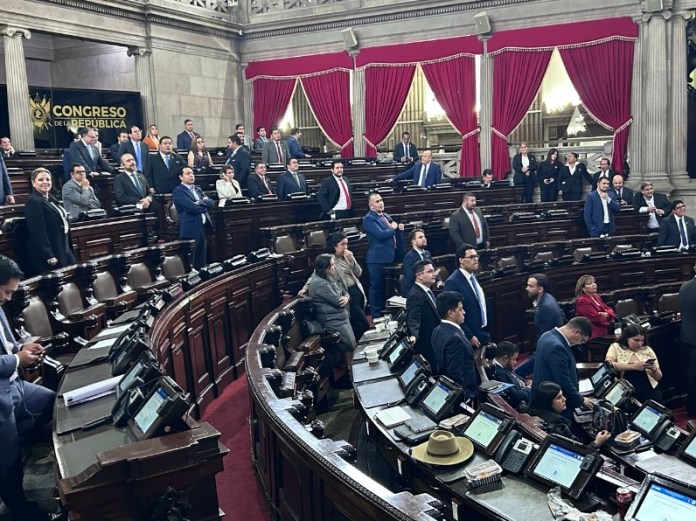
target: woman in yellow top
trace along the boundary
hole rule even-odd
[[[635,388],[635,397],[641,402],[651,399],[661,403],[662,397],[658,384],[663,376],[655,353],[649,346],[645,345],[645,331],[639,325],[631,324],[624,329],[617,342],[612,343],[607,352],[605,359],[610,362],[616,370],[620,372],[622,377],[631,383]]]

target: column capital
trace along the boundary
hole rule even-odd
[[[14,26],[5,25],[0,27],[0,32],[3,36],[14,37],[23,37],[27,39],[31,39],[31,31],[25,28],[16,27]]]
[[[138,47],[132,46],[134,47],[128,47],[127,52],[128,57],[137,56],[143,57],[151,55],[152,49],[148,47]]]

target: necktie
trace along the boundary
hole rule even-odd
[[[380,217],[387,226],[389,228],[391,228],[390,224],[388,220],[383,213]],[[393,246],[396,250],[397,244],[395,235],[393,236],[392,237]]]
[[[470,211],[472,222],[477,240],[481,238],[481,232],[480,228],[478,224],[478,221],[475,214],[473,209],[470,210]]]
[[[425,181],[427,173],[427,170],[426,165],[422,165],[419,180],[419,186],[424,187],[425,185]]]
[[[168,170],[170,167],[170,157],[167,153],[167,155],[165,155],[165,163]]]
[[[131,173],[131,178],[136,189],[139,194],[142,195],[142,187],[138,180],[137,175],[136,173]]]
[[[266,181],[266,180],[265,176],[260,176],[263,183],[267,190],[267,193],[270,194],[272,193]]]
[[[138,142],[134,142],[133,144],[136,156],[136,161],[138,170],[142,170],[141,150],[140,143]]]
[[[301,190],[303,189],[299,176],[297,173],[294,173],[293,175],[295,179],[295,181],[298,186]]]
[[[434,306],[436,303],[435,296],[432,290],[430,288],[428,291],[428,294]]]
[[[618,199],[622,199],[622,189],[619,189],[618,194]]]
[[[684,247],[688,247],[688,242],[685,230],[684,220],[685,219],[681,218],[677,221],[679,221],[679,230],[682,244]]]
[[[284,160],[281,148],[278,141],[275,142],[276,146],[278,159],[278,162],[282,164],[284,161]]]
[[[89,152],[90,157],[94,162],[94,152],[91,146],[89,145],[87,145],[87,148]]]
[[[481,311],[482,323],[482,327],[488,324],[487,323],[484,303],[482,302],[480,286],[478,284],[475,275],[470,276],[471,285],[477,300]]]
[[[349,210],[351,209],[351,198],[345,182],[342,178],[338,178],[339,180],[339,184],[346,200],[346,209]]]
[[[404,157],[407,158],[410,156],[409,151],[409,143],[405,143],[403,149],[404,147]]]

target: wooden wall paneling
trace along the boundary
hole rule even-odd
[[[191,299],[191,305],[186,314],[186,323],[187,327],[185,348],[188,354],[189,366],[192,377],[194,394],[194,398],[199,407],[201,413],[213,399],[214,393],[210,355],[207,343],[205,325],[206,308],[204,298]]]
[[[206,317],[206,327],[211,360],[211,368],[218,395],[229,383],[235,379],[235,375],[232,352],[229,348],[231,336],[231,325],[226,310],[227,297],[224,284],[217,284],[208,292],[208,301]]]
[[[252,293],[250,287],[243,287],[232,291],[227,303],[227,310],[230,320],[232,335],[232,342],[234,366],[238,376],[244,372],[244,359],[245,355],[244,348],[253,330],[252,315]]]

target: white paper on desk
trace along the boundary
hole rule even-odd
[[[398,307],[405,308],[406,306],[406,298],[401,296],[391,296],[387,301],[387,305],[391,307]]]
[[[594,389],[591,380],[588,378],[584,379],[583,379],[578,382],[579,386],[579,392],[581,395],[585,395],[590,394],[594,392]]]
[[[80,388],[64,393],[63,396],[65,403],[68,407],[89,401],[115,392],[116,387],[123,376],[119,375],[102,381],[96,382]]]
[[[100,348],[111,347],[115,342],[118,338],[118,336],[102,340],[99,341],[94,344],[89,346],[88,349],[98,349]]]
[[[103,330],[97,335],[96,334],[95,340],[103,338],[107,336],[118,335],[124,331],[132,325],[129,323],[116,326],[107,328]]]

